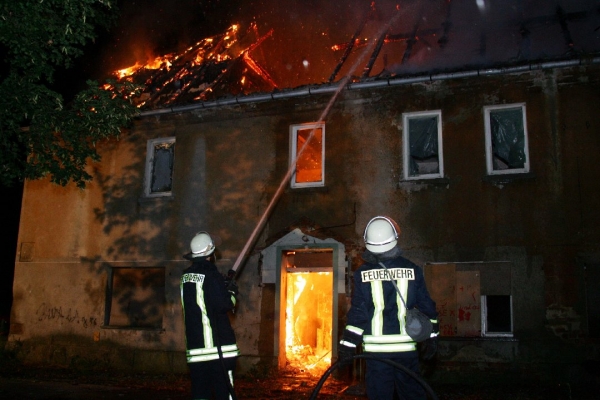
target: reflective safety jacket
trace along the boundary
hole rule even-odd
[[[343,338],[340,344],[350,347],[356,347],[362,340],[364,352],[375,353],[394,353],[416,351],[416,344],[405,331],[405,320],[406,310],[395,288],[390,280],[394,279],[409,309],[416,307],[430,319],[435,328],[432,337],[437,336],[438,330],[436,304],[431,298],[426,287],[422,268],[402,257],[382,261],[388,269],[388,272],[379,264],[364,263],[359,269],[354,272],[354,291],[351,303],[351,307],[347,314],[347,323]]]
[[[239,353],[234,333],[227,313],[233,309],[235,302],[235,297],[226,290],[225,280],[214,264],[205,258],[195,258],[192,265],[183,272],[180,283],[181,297],[185,327],[187,358],[188,363],[207,361],[219,359],[218,345],[224,358],[237,357]]]

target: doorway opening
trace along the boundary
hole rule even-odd
[[[330,367],[333,349],[334,290],[333,250],[320,248],[284,250],[282,254],[282,284],[281,309],[286,311],[281,321],[283,325],[279,331],[285,336],[280,339],[280,344],[286,344],[279,355],[285,355],[285,366],[315,375],[320,375]]]

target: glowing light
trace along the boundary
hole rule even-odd
[[[302,61],[303,66],[306,68],[308,68],[309,64],[309,63],[306,59]]]
[[[315,375],[321,375],[331,364],[331,342],[332,298],[332,274],[328,272],[296,272],[287,274],[286,318],[285,322],[286,336],[286,359],[290,366],[304,370]]]

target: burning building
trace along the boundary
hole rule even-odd
[[[102,162],[93,167],[94,180],[85,191],[55,187],[44,181],[28,181],[25,185],[16,262],[10,343],[21,346],[21,356],[27,360],[68,365],[91,361],[113,368],[161,371],[186,371],[178,286],[189,239],[202,228],[222,237],[216,263],[223,272],[237,265],[240,300],[232,319],[238,338],[241,371],[288,367],[318,375],[337,358],[337,345],[352,291],[351,272],[359,266],[364,224],[376,214],[391,214],[403,227],[400,242],[406,256],[422,266],[440,314],[442,333],[438,362],[431,378],[445,379],[454,371],[474,379],[477,372],[527,372],[532,379],[594,379],[584,370],[586,363],[598,359],[600,237],[596,227],[600,221],[595,201],[600,193],[598,154],[600,71],[600,13],[583,1],[559,2],[551,7],[506,7],[493,14],[487,2],[414,1],[397,9],[368,8],[351,19],[351,29],[309,37],[319,57],[298,51],[308,39],[300,37],[294,63],[288,60],[277,30],[232,26],[227,32],[199,41],[180,54],[160,56],[157,66],[142,62],[118,76],[146,85],[139,100],[140,115],[131,131],[121,138],[101,145]]]

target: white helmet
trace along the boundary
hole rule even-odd
[[[397,240],[400,234],[400,228],[394,220],[386,216],[378,216],[371,219],[366,226],[364,234],[364,239],[367,250],[373,253],[383,253],[392,249],[397,245]]]
[[[193,258],[198,257],[206,257],[213,253],[215,249],[215,245],[210,235],[204,231],[196,233],[190,244],[191,252],[190,256]]]

